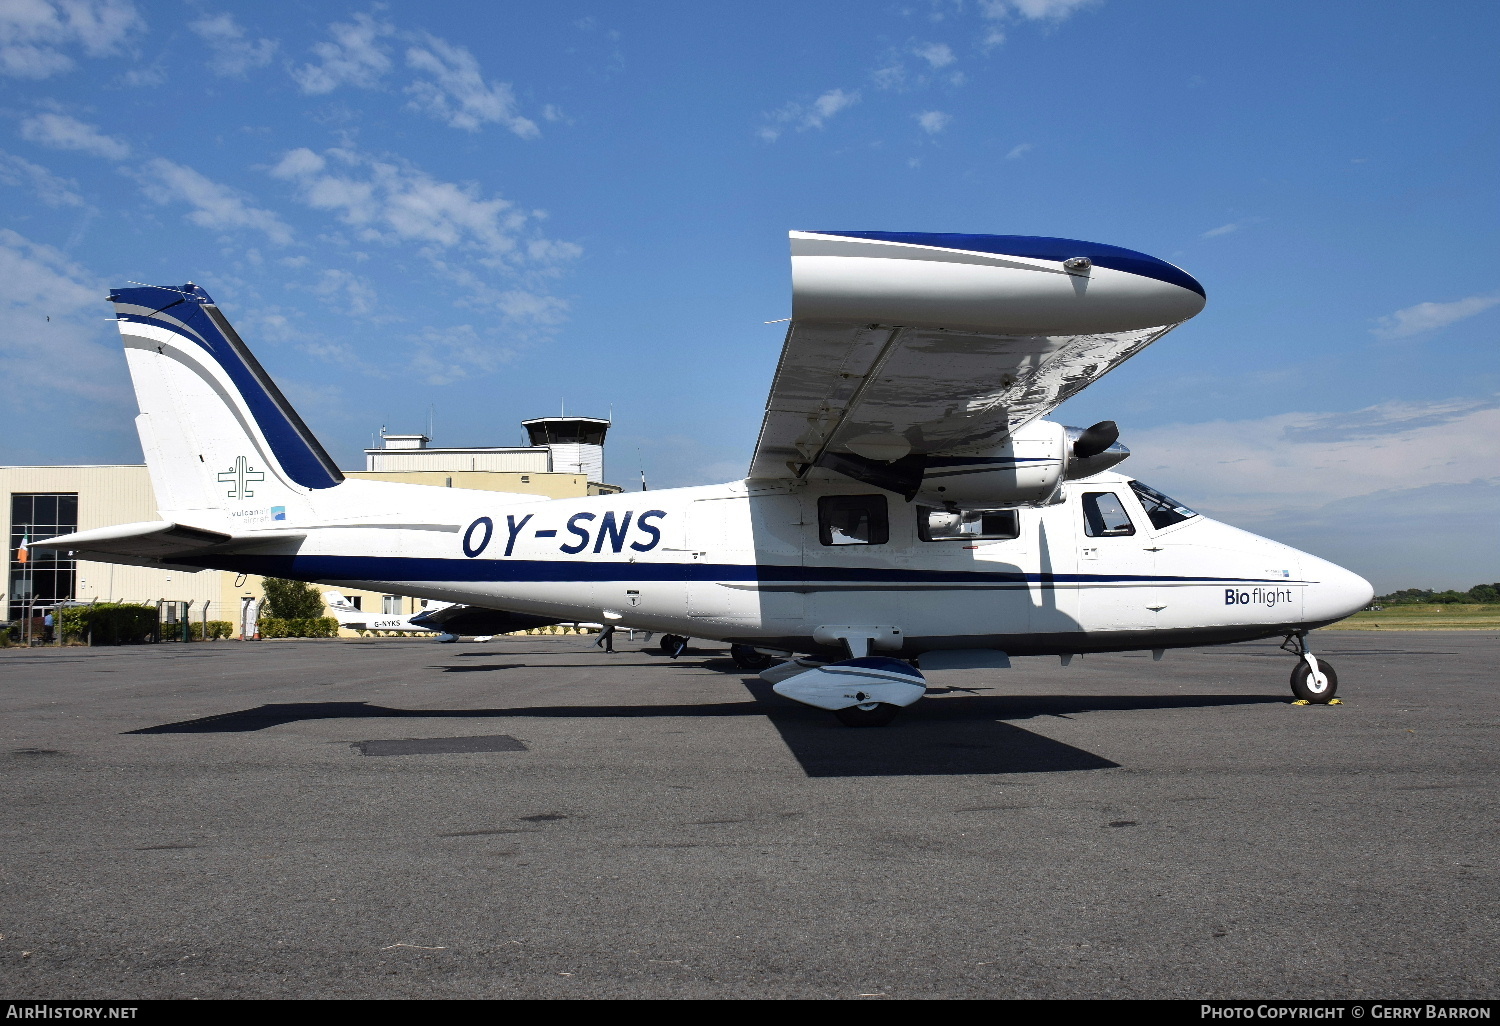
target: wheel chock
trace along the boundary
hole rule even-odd
[[[1291,704],[1295,706],[1308,706],[1312,704],[1310,701],[1302,699],[1296,699]]]
[[[1331,698],[1327,704],[1330,705],[1343,705],[1342,700],[1335,698]]]

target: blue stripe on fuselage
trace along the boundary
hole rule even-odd
[[[1229,577],[1179,577],[1175,576],[914,570],[895,568],[801,566],[766,564],[708,564],[595,561],[317,555],[229,555],[218,557],[173,557],[175,562],[215,569],[310,580],[481,583],[583,583],[605,581],[660,582],[738,582],[780,584],[958,585],[979,586],[1082,584],[1305,584],[1300,580]]]

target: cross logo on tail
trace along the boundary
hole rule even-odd
[[[233,499],[242,499],[254,496],[254,492],[246,487],[247,483],[262,482],[265,478],[265,474],[248,465],[247,457],[239,456],[231,468],[217,474],[217,480],[222,483],[232,483],[233,487],[228,490],[227,497]]]

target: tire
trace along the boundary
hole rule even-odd
[[[680,647],[685,646],[687,639],[680,636],[668,634],[662,635],[658,644],[659,650],[662,654],[671,656],[679,653]]]
[[[1292,691],[1296,699],[1314,704],[1328,704],[1336,695],[1338,683],[1337,675],[1331,664],[1326,660],[1319,658],[1318,663],[1320,670],[1327,680],[1327,687],[1320,691],[1316,690],[1311,681],[1311,671],[1304,660],[1299,660],[1291,673],[1290,683]]]
[[[900,707],[887,703],[873,703],[871,708],[855,706],[835,711],[835,715],[841,723],[848,727],[881,727],[890,724],[900,711]]]
[[[744,670],[757,672],[766,669],[776,662],[775,657],[758,652],[752,646],[735,644],[730,646],[730,655],[737,667]]]

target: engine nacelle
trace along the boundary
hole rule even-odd
[[[1096,474],[1117,464],[1130,455],[1127,449],[1113,440],[1118,434],[1110,421],[1087,429],[1072,428],[1040,419],[1017,429],[1004,444],[983,454],[926,456],[925,467],[916,500],[931,505],[956,507],[960,509],[996,509],[1023,506],[1041,506],[1055,501],[1062,482]]]

